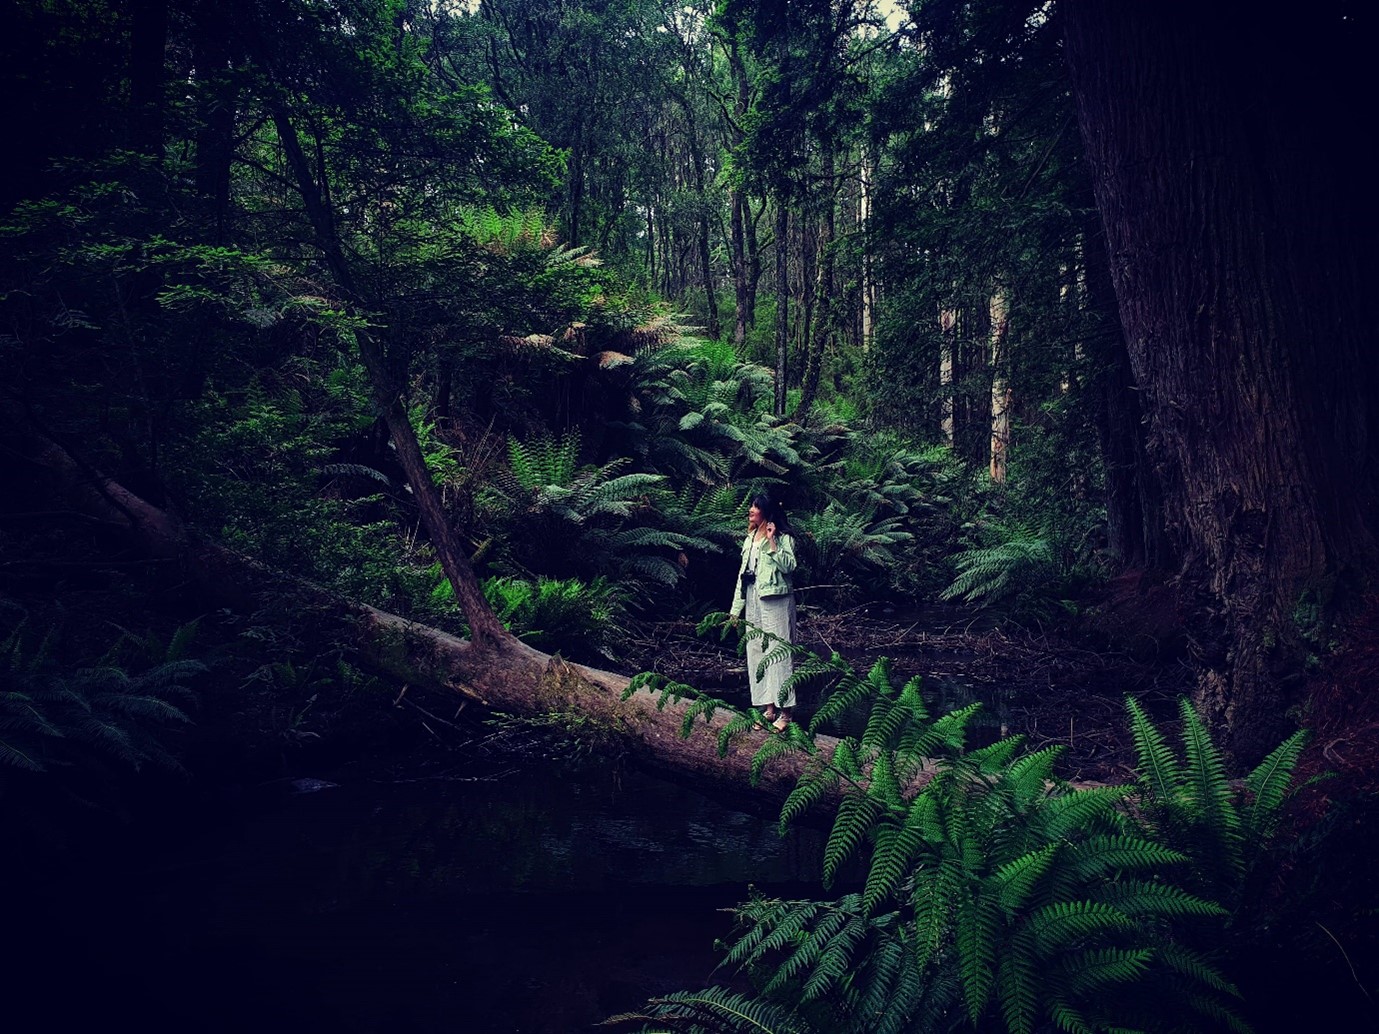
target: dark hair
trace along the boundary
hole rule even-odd
[[[763,522],[775,523],[778,534],[795,534],[790,523],[783,505],[765,490],[756,494],[751,500],[751,504],[757,507],[762,514]]]

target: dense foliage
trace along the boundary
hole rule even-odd
[[[750,997],[721,986],[658,998],[644,1017],[620,1016],[620,1023],[650,1022],[645,1030],[742,1031],[952,1031],[1248,1030],[1228,968],[1229,926],[1247,922],[1286,801],[1296,789],[1293,773],[1307,736],[1299,732],[1277,747],[1237,788],[1227,779],[1221,754],[1187,700],[1180,702],[1184,745],[1178,753],[1138,703],[1127,701],[1138,757],[1138,780],[1120,786],[1072,787],[1055,774],[1062,746],[1026,751],[1019,736],[975,743],[970,724],[980,705],[932,718],[916,678],[898,688],[884,659],[862,676],[836,656],[827,664],[814,660],[794,680],[798,688],[814,681],[829,687],[807,730],[768,739],[756,752],[757,771],[786,753],[803,752],[809,760],[779,814],[782,829],[822,807],[832,812],[822,867],[825,890],[840,882],[849,889],[828,900],[784,900],[758,896],[738,909],[738,929],[723,960],[756,988]],[[664,699],[692,695],[685,725],[729,706],[662,678],[648,678]],[[817,735],[860,707],[867,714],[864,730],[826,746]],[[739,712],[720,731],[721,750],[751,729],[756,716]]]
[[[1373,16],[1342,0],[1299,15],[1298,72],[1278,77],[1292,44],[1272,18],[1247,26],[1267,48],[1197,45],[1196,24],[1139,4],[1146,32],[1103,33],[1095,3],[1002,0],[720,0],[246,0],[17,0],[0,17],[0,79],[13,125],[0,202],[0,436],[37,434],[215,543],[359,601],[490,644],[504,632],[584,662],[618,662],[629,622],[700,617],[726,605],[747,501],[765,487],[785,499],[799,540],[802,607],[981,608],[1035,630],[1086,611],[1108,575],[1123,575],[1132,610],[1171,591],[1165,637],[1197,671],[1206,725],[1185,705],[1181,757],[1132,703],[1138,785],[1077,791],[1056,777],[1056,750],[1026,754],[1014,739],[972,747],[963,712],[931,720],[917,688],[824,665],[833,689],[810,731],[768,741],[759,760],[801,749],[813,762],[783,818],[838,795],[826,871],[859,887],[829,902],[752,901],[731,951],[761,993],[668,997],[657,1021],[735,1029],[725,1015],[786,1029],[1108,1029],[1238,1022],[1233,986],[1214,948],[1246,903],[1303,739],[1266,751],[1304,718],[1308,685],[1346,644],[1346,621],[1372,615],[1378,534],[1372,314],[1356,317],[1373,277],[1373,193],[1343,149],[1307,135],[1372,115],[1372,90],[1337,89],[1323,121],[1306,116],[1289,90],[1354,55]],[[65,559],[29,562],[77,517],[14,498],[0,512],[0,781],[175,762],[169,741],[204,670],[180,639],[135,657],[128,638],[60,651],[65,631],[30,617],[30,596],[74,592]],[[237,692],[358,684],[337,643],[308,643],[303,616],[277,614],[293,631],[234,633],[275,642]],[[1213,144],[1207,156],[1115,136],[1160,111]],[[1263,762],[1237,794],[1211,736],[1225,728],[1238,762]],[[866,725],[825,760],[813,734],[832,718]],[[1112,75],[1179,65],[1173,92]],[[1362,694],[1348,683],[1329,698],[1347,718]],[[1234,41],[1235,23],[1217,17],[1200,38]],[[29,475],[43,464],[17,447],[6,456]],[[1272,106],[1251,99],[1249,84],[1271,84]],[[305,705],[275,721],[291,737]]]

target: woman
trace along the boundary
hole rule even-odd
[[[734,623],[745,616],[750,631],[759,630],[767,635],[749,634],[746,652],[752,706],[762,708],[763,718],[781,733],[788,727],[795,702],[793,688],[782,697],[782,691],[794,668],[790,654],[772,661],[764,671],[759,672],[762,658],[781,644],[793,643],[796,611],[791,579],[796,567],[795,543],[782,506],[764,492],[753,499],[748,513],[748,531],[743,544],[737,583],[730,614]]]

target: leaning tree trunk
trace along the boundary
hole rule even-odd
[[[486,708],[517,714],[562,713],[577,716],[608,736],[629,757],[687,784],[743,806],[769,810],[787,795],[804,769],[806,754],[795,750],[774,759],[754,776],[752,759],[768,733],[754,732],[732,739],[720,755],[718,736],[729,717],[723,712],[694,722],[687,737],[681,735],[686,705],[672,701],[661,706],[657,695],[644,689],[624,698],[628,677],[571,663],[539,652],[509,635],[480,649],[474,642],[338,596],[307,581],[275,570],[197,535],[174,516],[149,504],[117,483],[83,466],[56,443],[33,430],[20,406],[0,402],[0,424],[10,445],[39,471],[40,491],[72,510],[126,531],[144,554],[177,562],[185,575],[214,605],[246,610],[260,607],[265,599],[288,604],[294,615],[307,617],[320,640],[340,643],[364,667],[396,680],[407,692],[477,703]],[[829,756],[838,743],[832,737],[815,737],[816,758]]]
[[[360,354],[378,402],[391,441],[418,506],[421,521],[468,623],[477,646],[492,645],[510,637],[486,600],[477,577],[446,516],[440,492],[432,478],[381,342],[368,329],[355,332]],[[273,114],[283,152],[292,171],[318,245],[338,286],[351,304],[362,307],[351,270],[335,227],[334,213],[321,183],[316,182],[286,110],[275,104]]]
[[[1325,1],[1287,18],[1239,18],[1236,4],[1106,4],[1098,0],[1064,0],[1066,51],[1132,367],[1150,418],[1151,454],[1164,479],[1167,524],[1183,559],[1180,584],[1200,666],[1198,703],[1244,760],[1275,742],[1308,651],[1296,617],[1315,604],[1325,609],[1338,589],[1364,584],[1376,555],[1376,390],[1372,189],[1363,182],[1351,140],[1374,124],[1373,86],[1361,77],[1360,51],[1374,18],[1356,5]]]

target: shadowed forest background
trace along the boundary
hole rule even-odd
[[[473,1029],[623,1030],[1019,1031],[1376,1029],[1379,980],[1373,879],[1379,671],[1379,363],[1375,363],[1376,197],[1359,145],[1376,126],[1374,5],[1332,0],[1262,22],[1230,4],[669,0],[19,0],[0,16],[8,153],[0,191],[0,801],[10,915],[25,959],[3,991],[6,1007],[72,1030],[100,1013],[55,993],[63,951],[103,997],[153,1029],[220,1024],[355,1031]],[[799,544],[798,724],[779,737],[753,730],[738,631],[724,626],[749,500],[765,488],[786,502]],[[344,939],[357,887],[436,974],[410,984]],[[206,853],[232,843],[237,901],[207,888]],[[512,936],[518,925],[542,931],[542,955]],[[758,835],[778,815],[782,857]]]

